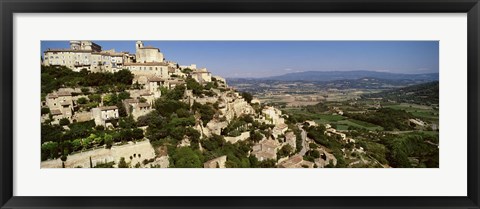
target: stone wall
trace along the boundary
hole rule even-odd
[[[138,143],[129,142],[128,144],[119,146],[114,146],[110,149],[102,148],[91,150],[74,154],[68,156],[65,162],[65,168],[74,168],[79,166],[83,168],[90,168],[90,157],[92,158],[92,162],[93,166],[100,163],[115,161],[115,165],[114,167],[118,166],[118,163],[121,157],[124,157],[126,162],[131,164],[133,166],[138,163],[142,165],[143,160],[155,158],[155,153],[153,148],[148,140],[137,142]],[[54,160],[41,161],[41,168],[62,168],[62,162],[59,158]],[[133,157],[134,153],[137,157]],[[130,156],[132,156],[132,160],[131,161]]]
[[[224,137],[226,141],[231,143],[235,143],[239,141],[243,141],[250,137],[250,132],[249,131],[241,133],[241,135],[236,137]]]

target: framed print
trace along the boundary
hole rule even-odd
[[[160,1],[115,1],[70,2],[60,1],[2,1],[1,82],[1,208],[139,208],[274,208],[278,207],[299,208],[478,208],[478,59],[479,1],[330,1],[182,1]]]

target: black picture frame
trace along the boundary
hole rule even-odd
[[[479,62],[480,58],[479,35],[480,5],[478,0],[337,0],[258,0],[254,1],[240,0],[223,1],[219,0],[98,0],[73,1],[61,0],[1,0],[1,54],[0,59],[1,67],[0,114],[1,120],[0,133],[1,137],[0,150],[1,157],[0,168],[0,204],[2,209],[13,208],[479,208],[479,153],[480,149],[478,141],[479,131],[478,121],[479,115]],[[366,13],[468,13],[468,143],[468,195],[464,197],[312,197],[150,197],[29,197],[13,196],[13,131],[13,110],[15,106],[13,102],[13,28],[13,14],[18,13],[88,13],[158,13],[261,13]]]

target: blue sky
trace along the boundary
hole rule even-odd
[[[145,46],[154,46],[160,48],[166,59],[177,62],[181,65],[197,64],[198,67],[205,67],[215,75],[226,77],[264,77],[296,72],[311,71],[342,71],[363,70],[410,74],[425,73],[439,73],[439,45],[437,41],[144,41]],[[135,54],[135,41],[93,41],[98,44],[105,50],[113,48],[117,51],[128,51]],[[69,41],[42,41],[41,48],[42,52],[48,48],[69,48]]]

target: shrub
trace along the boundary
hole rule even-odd
[[[62,126],[69,125],[70,123],[70,121],[66,118],[62,118],[61,120],[60,118],[59,124]]]

